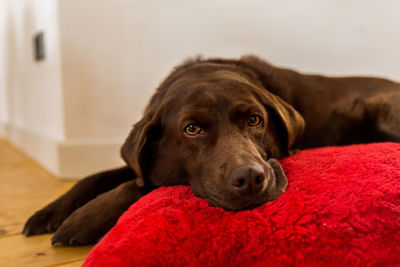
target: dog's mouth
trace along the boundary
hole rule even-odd
[[[206,199],[212,205],[216,207],[220,207],[228,211],[232,211],[247,210],[255,208],[270,201],[272,201],[282,194],[285,190],[287,185],[287,180],[279,161],[275,160],[268,160],[270,167],[268,171],[269,175],[269,178],[265,185],[263,190],[257,193],[253,194],[240,195],[227,190],[226,191],[214,192],[212,188],[207,188],[203,187],[200,192],[194,193],[199,196]]]
[[[211,192],[206,192],[202,198],[204,198],[213,206],[222,208],[227,211],[232,211],[249,210],[258,207],[263,204],[271,200],[270,199],[268,191],[266,191],[256,195],[240,196],[235,195],[227,197],[219,196]]]

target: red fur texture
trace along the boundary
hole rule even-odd
[[[194,196],[188,186],[161,188],[149,194],[133,205],[120,219],[117,224],[94,248],[86,259],[84,266],[276,266],[400,266],[400,144],[392,143],[377,143],[373,144],[322,148],[302,151],[281,161],[289,180],[287,191],[277,199],[252,210],[233,212],[210,206],[207,201]]]

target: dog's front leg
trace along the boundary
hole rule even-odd
[[[55,232],[67,217],[73,212],[100,194],[115,188],[122,183],[135,179],[136,175],[129,167],[122,167],[122,168],[101,172],[85,178],[72,187],[69,191],[31,216],[26,223],[22,231],[24,235],[29,236],[39,234]]]
[[[52,245],[79,246],[97,243],[100,238],[112,228],[124,211],[125,212],[129,208],[128,207],[152,189],[137,187],[135,179],[131,181],[126,182],[114,189],[100,195],[72,213],[63,223],[56,232],[52,239]]]

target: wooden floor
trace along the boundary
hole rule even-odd
[[[92,247],[67,248],[59,247],[52,247],[50,242],[51,234],[35,236],[27,238],[20,233],[25,222],[34,212],[56,198],[72,186],[74,182],[63,182],[59,181],[5,141],[0,138],[0,266],[21,266],[25,267],[32,266],[80,266]]]

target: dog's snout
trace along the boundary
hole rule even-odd
[[[249,164],[242,165],[233,169],[230,175],[229,180],[232,190],[243,195],[249,195],[257,193],[261,191],[264,186],[266,178],[264,170],[261,165],[257,163]]]

